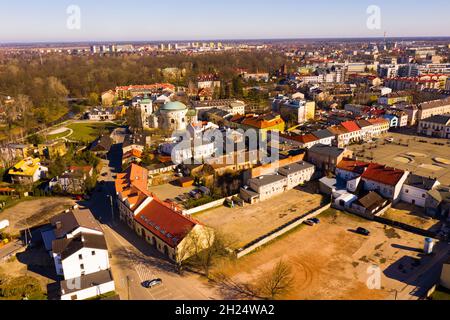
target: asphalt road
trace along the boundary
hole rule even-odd
[[[89,206],[94,214],[101,223],[104,231],[110,255],[111,268],[116,284],[116,291],[122,299],[141,300],[194,300],[217,299],[216,292],[195,274],[185,273],[181,276],[175,272],[173,265],[119,220],[115,200],[110,197],[114,195],[114,179],[121,166],[121,144],[116,144],[112,148],[108,161],[103,160],[105,165],[102,171],[105,175],[99,174],[99,181],[105,181],[100,184],[101,188],[93,193]],[[146,280],[151,280],[156,278],[162,279],[163,285],[150,289],[145,288],[140,284]],[[116,137],[119,141],[121,137]]]

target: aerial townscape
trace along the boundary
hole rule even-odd
[[[379,30],[371,37],[237,40],[96,41],[0,42],[0,300],[243,300],[247,301],[302,300],[450,300],[450,37],[393,37]],[[190,309],[184,303],[177,312],[186,315],[217,310]]]

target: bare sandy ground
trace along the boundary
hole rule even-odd
[[[239,283],[252,283],[263,271],[271,270],[280,259],[287,262],[293,269],[295,281],[293,290],[282,298],[303,300],[316,299],[342,299],[346,300],[357,299],[372,300],[393,298],[393,289],[400,289],[404,287],[402,277],[410,276],[414,271],[414,267],[403,274],[399,274],[394,266],[408,257],[412,259],[418,256],[423,241],[422,237],[388,227],[385,229],[383,225],[365,220],[337,211],[336,215],[326,214],[320,217],[323,222],[312,227],[304,226],[289,234],[263,247],[254,253],[233,262],[225,262],[215,270],[227,274]],[[367,283],[372,265],[378,266],[381,271],[381,289],[369,289]],[[361,236],[351,231],[360,226],[365,227],[371,231],[371,237]]]

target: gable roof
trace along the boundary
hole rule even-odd
[[[56,254],[60,254],[62,259],[69,257],[84,248],[94,249],[98,249],[107,250],[107,247],[104,235],[98,235],[86,233],[78,233],[75,237],[71,238],[67,238],[57,239],[52,241],[52,252]]]
[[[412,186],[420,189],[427,190],[427,191],[432,189],[437,181],[437,180],[438,179],[425,177],[414,174],[410,173],[412,174],[409,174],[405,182],[406,185]]]
[[[100,137],[100,138],[93,142],[90,148],[90,151],[95,151],[93,152],[100,151],[109,151],[113,143],[112,138],[111,140],[110,136],[104,135]]]
[[[102,230],[99,224],[94,217],[89,209],[85,208],[86,209],[75,209],[71,211],[60,214],[50,219],[51,224],[56,227],[54,231],[56,238],[62,237],[76,229],[80,227],[97,231],[102,232]]]
[[[334,135],[340,135],[349,133],[349,131],[344,127],[340,125],[338,126],[332,126],[326,129],[327,130]]]
[[[370,191],[369,193],[362,197],[357,200],[356,203],[357,204],[371,211],[382,204],[387,201],[376,192],[374,191]]]
[[[154,196],[149,203],[134,217],[136,221],[145,228],[157,236],[171,247],[176,247],[193,228],[199,223],[193,219],[175,211],[170,208],[169,205],[161,201]]]
[[[343,127],[349,132],[353,132],[361,130],[360,129],[360,128],[355,121],[344,121],[346,122],[342,122],[341,125]]]
[[[375,163],[370,163],[366,170],[362,175],[362,178],[373,181],[381,183],[387,185],[395,186],[399,181],[402,177],[404,175],[405,171],[398,169],[393,168],[383,165]]]
[[[347,158],[345,158],[337,164],[336,168],[343,170],[360,174],[362,174],[369,165],[369,163],[361,161],[359,161]]]
[[[329,130],[323,129],[324,130],[320,130],[312,132],[313,133],[311,134],[320,139],[324,139],[334,137],[334,133],[333,135]]]
[[[139,206],[148,197],[153,195],[147,190],[148,174],[148,170],[136,164],[132,163],[123,173],[119,173],[116,178],[115,182],[115,186],[116,192],[122,199],[126,198],[130,206],[130,209],[133,210]]]
[[[316,144],[307,151],[310,153],[316,153],[322,155],[336,157],[336,158],[340,156],[347,149],[339,148],[334,146],[330,146],[322,144]]]

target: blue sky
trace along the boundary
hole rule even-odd
[[[0,0],[0,42],[61,41],[105,41],[172,40],[276,38],[339,37],[373,37],[382,36],[385,30],[389,36],[450,36],[450,1],[446,0],[390,0],[269,0],[120,0],[52,0]],[[81,30],[70,30],[65,26],[68,16],[66,12],[68,5],[78,5],[81,10]],[[369,30],[366,26],[368,15],[365,11],[369,5],[378,5],[381,9],[381,30]]]

